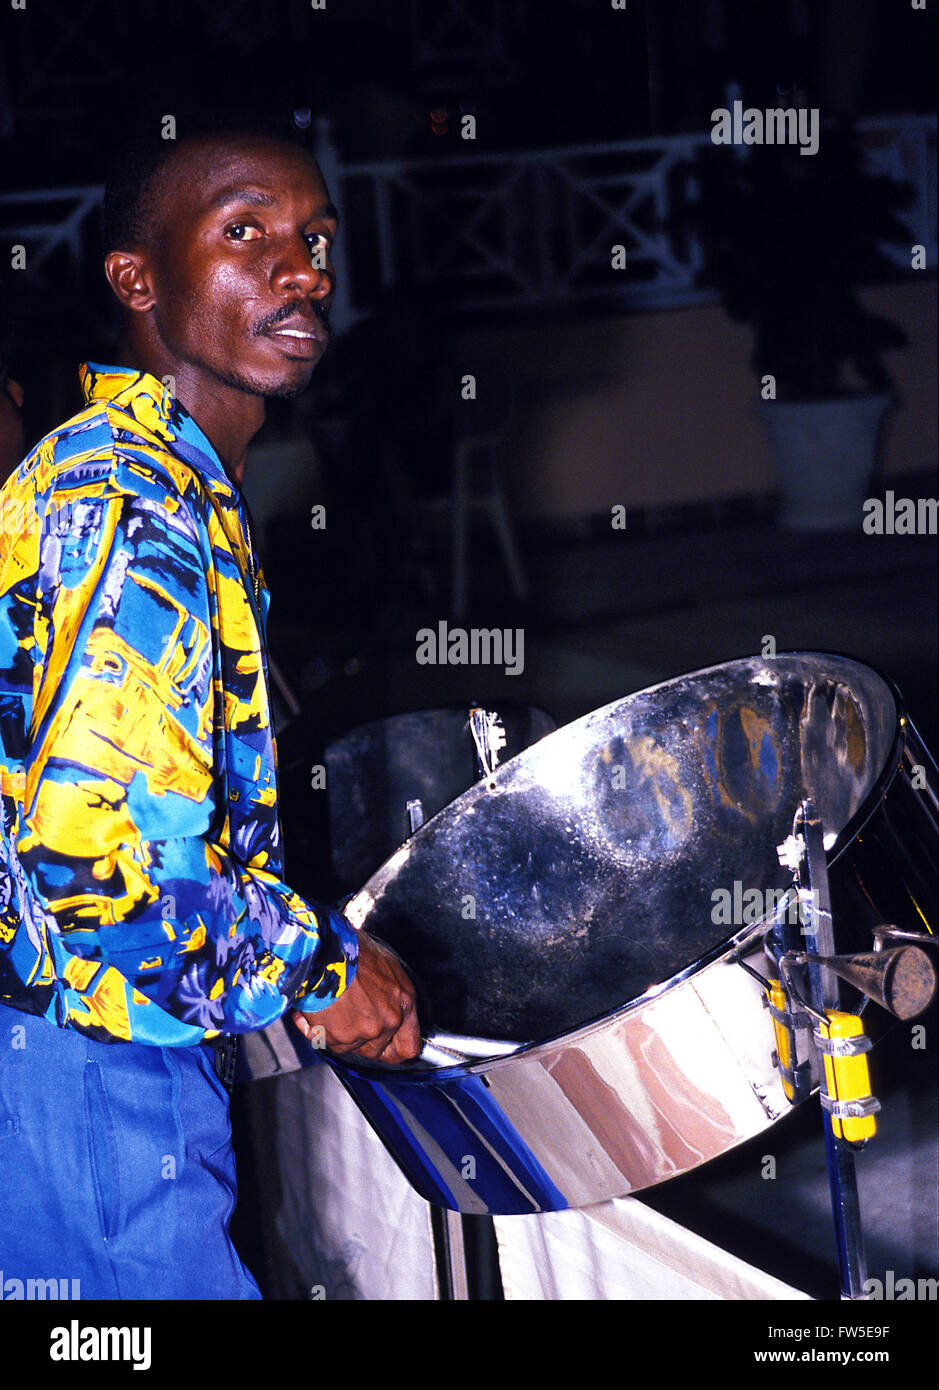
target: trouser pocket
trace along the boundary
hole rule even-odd
[[[86,1061],[84,1069],[84,1099],[91,1169],[95,1191],[100,1229],[106,1241],[117,1235],[120,1207],[120,1175],[116,1131],[99,1064],[93,1061]]]

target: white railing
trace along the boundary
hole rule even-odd
[[[337,188],[355,219],[357,236],[371,256],[353,255],[344,267],[341,316],[352,320],[383,291],[403,281],[445,288],[449,300],[470,309],[566,306],[600,301],[629,308],[675,307],[716,298],[697,283],[703,255],[692,237],[680,255],[665,230],[675,209],[673,200],[685,192],[673,171],[711,141],[709,132],[578,147],[443,159],[341,165],[330,144],[327,123],[320,123],[318,153],[329,186]],[[899,269],[910,269],[910,245],[923,243],[930,267],[936,264],[936,121],[931,117],[870,118],[858,124],[870,170],[912,183],[914,203],[899,217],[910,230],[909,243],[882,248]],[[611,275],[613,246],[623,246],[625,267]]]
[[[383,291],[403,282],[445,287],[449,301],[474,310],[498,307],[530,308],[621,297],[635,307],[691,302],[703,295],[695,283],[701,257],[693,245],[685,259],[676,254],[663,227],[669,212],[669,176],[708,136],[691,136],[449,159],[400,161],[342,166],[332,159],[329,145],[321,139],[318,153],[328,185],[336,186],[355,223],[356,242],[374,248],[370,266],[360,254],[344,267],[352,314]],[[625,265],[611,288],[612,247],[623,246]]]
[[[704,133],[557,149],[342,165],[330,140],[327,121],[317,126],[317,157],[348,227],[337,248],[339,294],[333,316],[340,329],[370,310],[385,290],[402,283],[418,283],[465,310],[604,304],[626,308],[681,306],[715,297],[697,285],[701,255],[693,242],[679,255],[664,231],[681,190],[673,171],[711,138]],[[88,274],[102,188],[89,186],[0,195],[0,241],[26,245],[27,272],[50,285]],[[925,245],[928,265],[936,265],[936,121],[930,117],[902,116],[867,119],[859,124],[870,168],[912,183],[915,199],[902,218],[909,229],[909,243],[884,248],[899,268],[910,268],[910,245]],[[626,267],[611,275],[612,247],[624,246]]]

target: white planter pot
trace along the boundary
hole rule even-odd
[[[877,455],[881,423],[893,397],[886,393],[803,402],[762,401],[757,408],[767,434],[782,501],[780,524],[798,530],[859,529]]]

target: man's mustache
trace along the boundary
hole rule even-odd
[[[329,314],[329,304],[323,301],[318,301],[307,309],[298,304],[286,304],[254,325],[251,333],[255,336],[261,336],[271,331],[287,320],[294,319],[299,317],[306,318],[316,317],[328,332],[330,327]]]

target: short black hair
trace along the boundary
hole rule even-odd
[[[289,119],[269,115],[247,118],[241,113],[218,111],[180,111],[176,103],[172,117],[156,114],[140,119],[112,157],[103,200],[102,219],[103,250],[124,249],[147,241],[156,215],[152,195],[158,173],[174,156],[181,145],[191,139],[210,136],[219,138],[261,136],[308,148],[303,138]],[[172,138],[165,135],[168,119],[174,120]]]

